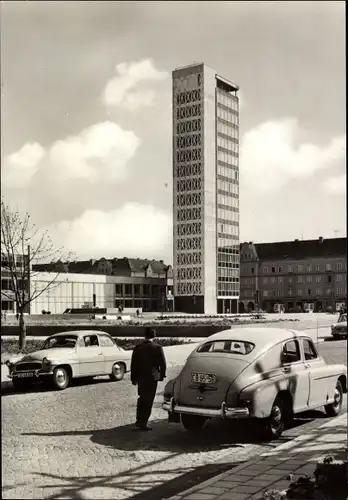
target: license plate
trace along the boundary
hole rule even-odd
[[[191,372],[192,380],[193,382],[198,383],[211,384],[215,384],[216,382],[216,376],[213,374],[206,374],[193,372],[192,374]]]
[[[13,374],[13,377],[16,378],[33,378],[35,376],[35,372],[25,372],[21,373],[17,373]]]

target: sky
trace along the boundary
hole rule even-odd
[[[346,236],[345,36],[344,2],[335,1],[323,2],[188,2],[95,2],[13,1],[1,3],[1,129],[2,151],[1,166],[2,196],[21,211],[29,210],[39,228],[47,228],[53,240],[81,258],[142,257],[172,263],[172,149],[171,71],[177,67],[201,61],[240,86],[241,113],[240,118],[240,241],[261,242]]]

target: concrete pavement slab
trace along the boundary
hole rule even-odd
[[[313,471],[318,460],[323,458],[330,453],[334,453],[347,446],[347,412],[323,425],[305,435],[283,444],[271,451],[263,454],[257,460],[253,459],[235,468],[177,495],[175,499],[187,500],[191,498],[203,499],[202,495],[207,493],[208,488],[211,492],[216,488],[229,489],[221,495],[216,494],[213,498],[218,500],[244,498],[242,500],[261,499],[264,492],[271,488],[279,487],[291,484],[285,480],[290,473],[299,475]],[[267,468],[264,473],[260,472],[261,467]],[[244,476],[244,483],[240,481]],[[324,434],[326,439],[321,439]]]

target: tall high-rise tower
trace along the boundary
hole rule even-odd
[[[174,244],[174,291],[176,311],[201,313],[236,312],[239,296],[239,102],[237,94],[239,87],[219,75],[212,69],[201,63],[175,69],[172,74],[173,82],[173,200]]]

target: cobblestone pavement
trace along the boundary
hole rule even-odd
[[[216,422],[210,424],[206,432],[198,437],[190,436],[177,425],[167,423],[165,414],[160,408],[164,383],[160,385],[153,413],[153,431],[148,433],[137,433],[132,430],[136,401],[136,388],[130,385],[129,376],[121,383],[112,383],[103,379],[87,385],[80,384],[59,392],[37,390],[31,393],[21,394],[6,393],[2,395],[2,498],[75,498],[79,499],[100,498],[124,499],[129,498],[160,500],[177,493],[176,485],[179,478],[194,476],[197,483],[205,479],[204,470],[209,464],[226,464],[230,467],[275,447],[275,443],[252,443],[242,424],[238,427]],[[330,362],[345,362],[347,353],[347,342],[341,341],[320,344],[320,350]],[[322,419],[313,420],[309,419],[297,420],[298,426],[286,431],[280,442],[284,442],[322,423]],[[181,368],[177,367],[168,369],[168,378],[175,376]],[[150,496],[145,497],[142,492],[150,491]],[[172,486],[168,494],[165,484]],[[181,491],[185,489],[182,483]]]

